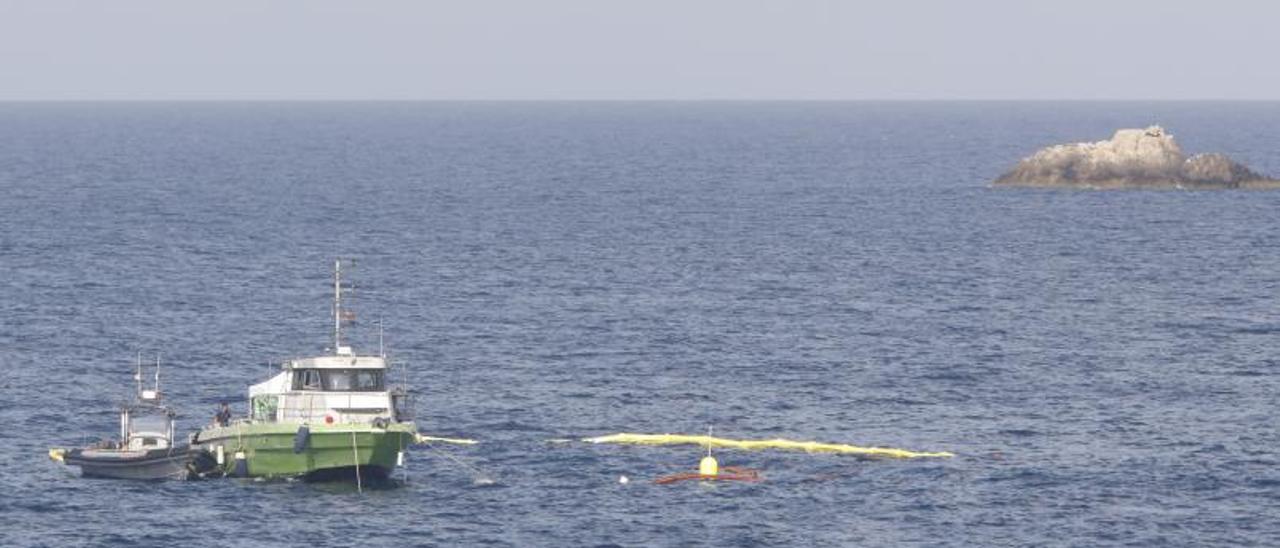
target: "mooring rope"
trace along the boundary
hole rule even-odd
[[[451,461],[471,473],[474,482],[480,484],[492,484],[496,482],[488,473],[476,466],[466,462],[435,447],[430,443],[424,443],[428,450],[439,456]]]
[[[362,493],[362,481],[360,475],[360,470],[358,449],[355,430],[352,428],[351,433],[354,459],[355,473],[357,483],[358,493]]]

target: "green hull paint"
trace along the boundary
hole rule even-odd
[[[292,477],[350,468],[357,465],[362,468],[362,472],[387,474],[396,466],[398,453],[408,448],[415,442],[416,427],[412,422],[390,424],[384,429],[365,424],[310,425],[309,442],[301,452],[294,453],[295,438],[301,423],[244,423],[223,427],[204,428],[200,433],[195,447],[205,450],[212,458],[220,445],[224,449],[224,463],[219,467],[226,475],[236,475],[236,453],[243,451],[247,466],[247,476],[273,478]]]

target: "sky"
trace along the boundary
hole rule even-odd
[[[969,100],[992,99],[1057,100],[1280,100],[1280,31],[1280,2],[1261,0],[953,0],[842,1],[828,0],[348,0],[0,0],[0,100]]]

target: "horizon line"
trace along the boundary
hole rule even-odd
[[[212,98],[0,98],[0,104],[7,103],[1276,103],[1280,99],[1246,98],[1021,98],[769,98],[665,98],[649,99],[627,98],[568,98],[564,99],[532,98],[469,99],[465,98],[250,98],[246,97]]]
[[[592,99],[588,97],[569,97],[565,99],[551,99],[544,97],[507,97],[503,99],[466,99],[462,97],[37,97],[0,97],[0,102],[1280,102],[1280,99],[1262,99],[1258,97],[1243,100],[1236,97],[1185,97],[1179,100],[1172,97],[1089,97],[1085,100],[1078,97],[986,97],[854,97],[819,99],[812,97],[727,97],[704,97],[700,100],[693,97],[663,97],[659,99],[639,99],[624,97],[613,99]]]

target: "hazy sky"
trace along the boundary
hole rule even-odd
[[[1280,2],[1239,0],[1193,1],[1171,0],[887,0],[880,2],[787,0],[666,0],[388,1],[366,0],[84,0],[0,0],[0,99],[1140,99],[1280,99]]]

